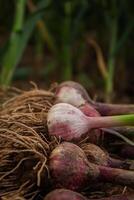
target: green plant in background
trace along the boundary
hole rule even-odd
[[[121,50],[124,46],[126,41],[128,41],[129,36],[132,32],[134,26],[133,13],[131,12],[132,2],[128,2],[127,0],[119,0],[118,2],[115,0],[90,0],[92,1],[84,0],[83,1],[77,0],[62,0],[64,1],[56,0],[55,1],[49,0],[15,0],[15,7],[14,22],[8,43],[5,47],[5,50],[1,60],[2,60],[1,65],[2,68],[0,76],[1,86],[6,87],[10,84],[17,66],[20,62],[24,51],[29,44],[29,40],[32,41],[32,45],[37,55],[35,58],[40,54],[45,61],[42,66],[38,71],[41,70],[38,76],[42,75],[48,83],[50,76],[59,81],[76,78],[76,79],[86,86],[94,86],[98,87],[101,81],[101,88],[105,89],[105,95],[107,100],[110,101],[114,90],[114,80],[116,75],[118,55],[121,54]],[[102,76],[102,78],[97,76],[97,82],[92,73],[92,63],[87,64],[85,61],[89,56],[89,52],[86,48],[88,42],[96,50],[96,65],[98,65]],[[93,31],[95,34],[95,39],[89,36]],[[122,18],[125,19],[124,22],[125,26],[121,24]],[[29,74],[32,70],[26,69]],[[97,71],[96,67],[93,72]],[[18,71],[22,69],[17,68]]]
[[[14,23],[10,39],[8,45],[7,50],[3,58],[2,65],[2,70],[0,78],[1,83],[3,87],[7,87],[10,83],[16,66],[20,60],[20,56],[18,53],[19,48],[20,50],[20,45],[22,37],[22,33],[24,17],[26,4],[26,0],[20,0],[16,1],[16,11],[14,19]]]
[[[117,2],[116,0],[112,0],[108,1],[104,0],[105,1],[96,1],[96,5],[100,8],[101,8],[101,14],[103,11],[104,18],[102,18],[103,20],[103,27],[105,27],[104,37],[106,34],[107,42],[107,46],[109,47],[107,59],[107,63],[105,60],[104,56],[100,47],[97,43],[96,41],[95,41],[91,38],[88,39],[89,44],[93,46],[96,52],[97,56],[97,63],[101,73],[104,80],[104,84],[105,90],[106,101],[110,102],[112,99],[114,92],[114,86],[115,68],[118,67],[116,63],[118,55],[122,47],[123,47],[134,27],[134,18],[131,18],[121,35],[119,38],[119,32],[121,27],[119,25],[120,18],[124,9],[126,6],[126,1],[120,2],[122,1]]]
[[[83,37],[84,33],[83,25],[84,23],[83,21],[85,13],[87,12],[88,7],[87,0],[81,1],[73,0],[75,1],[58,1],[58,0],[54,2],[56,3],[52,3],[51,6],[48,11],[45,15],[44,17],[49,31],[53,36],[57,49],[55,56],[56,56],[57,67],[60,73],[59,74],[59,81],[65,80],[72,79],[74,75],[74,70],[76,63],[76,58],[77,60],[76,54],[78,54],[74,50],[77,43],[81,42],[81,38]]]
[[[118,22],[119,13],[118,11],[117,2],[116,0],[112,0],[111,3],[110,8],[111,6],[110,12],[108,17],[109,19],[107,24],[109,32],[109,37],[110,35],[109,42],[109,49],[108,64],[108,75],[106,79],[106,100],[109,101],[111,100],[111,96],[113,92],[114,78],[115,65],[116,57],[115,51],[118,39],[118,27],[119,29]]]
[[[110,9],[109,13],[106,13],[107,16],[105,18],[107,22],[107,28],[109,31],[109,48],[108,65],[107,63],[108,69],[108,75],[106,81],[106,97],[107,101],[111,101],[112,95],[114,88],[114,76],[116,76],[115,71],[115,67],[119,67],[115,65],[117,64],[116,63],[117,57],[119,53],[119,52],[128,38],[128,37],[132,30],[132,27],[134,27],[134,18],[130,20],[125,29],[119,37],[119,32],[120,28],[119,23],[120,17],[122,13],[122,11],[126,5],[126,3],[125,1],[121,3],[120,1],[120,3],[115,0],[111,0],[110,3]]]
[[[50,50],[54,53],[56,53],[56,48],[53,37],[52,36],[48,30],[46,26],[45,21],[42,20],[44,19],[39,19],[41,20],[38,20],[36,25],[40,33],[39,35],[37,30],[37,32],[39,39],[39,41],[41,36],[42,40],[44,40]],[[37,11],[38,7],[40,7],[42,10],[42,7],[45,5],[41,3],[40,6],[36,6],[35,5],[33,1],[32,0],[28,0],[27,3],[28,8],[31,13],[33,13]],[[50,4],[51,2],[51,0],[46,0],[48,1],[45,1],[46,6]]]
[[[72,63],[72,54],[71,45],[72,47],[71,42],[71,25],[72,21],[71,17],[72,13],[72,2],[68,1],[66,3],[65,1],[64,8],[65,17],[64,15],[63,25],[62,25],[63,27],[61,35],[62,39],[62,47],[61,52],[62,52],[61,54],[62,62],[64,66],[63,67],[63,80],[73,79],[72,78],[72,68],[73,70]]]
[[[3,54],[2,63],[2,68],[1,72],[0,77],[1,86],[6,89],[10,84],[13,77],[16,66],[17,66],[21,59],[24,51],[30,38],[37,23],[42,17],[44,13],[41,9],[39,12],[36,12],[32,15],[24,22],[25,12],[27,0],[16,0],[15,3],[16,9],[14,19],[13,29],[12,30],[11,35],[8,42],[7,48],[4,55]],[[42,9],[47,6],[47,3],[49,2],[41,3],[44,1],[40,1],[38,5],[40,7],[41,4],[42,8]]]

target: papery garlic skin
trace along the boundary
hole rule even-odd
[[[49,164],[50,174],[54,183],[58,188],[62,187],[73,190],[78,190],[82,188],[87,185],[88,182],[92,183],[90,182],[98,177],[99,173],[98,167],[95,166],[97,165],[92,164],[90,165],[84,152],[80,147],[72,143],[68,142],[64,142],[60,144],[51,152],[49,159]]]
[[[48,111],[47,123],[50,136],[51,135],[60,136],[64,139],[68,141],[76,138],[78,139],[82,135],[88,131],[89,127],[89,123],[86,116],[78,109],[75,107],[69,104],[65,103],[60,103],[55,105]]]
[[[98,146],[91,143],[82,143],[84,144],[80,144],[82,145],[80,146],[86,155],[89,161],[93,163],[105,166],[108,166],[109,157],[108,153],[107,153],[104,151]]]
[[[59,103],[67,103],[72,105],[80,109],[85,115],[93,117],[100,116],[100,113],[94,108],[92,104],[92,100],[88,101],[91,98],[88,98],[88,95],[85,89],[79,84],[72,81],[68,81],[64,82],[60,85],[55,94],[56,98],[56,102]]]
[[[89,96],[89,95],[86,90],[80,83],[72,81],[65,81],[60,84],[59,85],[57,88],[56,94],[57,93],[59,93],[60,89],[64,87],[73,88],[79,93],[80,93],[82,97],[85,101],[90,103],[93,104],[94,104],[94,102]]]
[[[59,89],[56,94],[56,98],[57,102],[69,103],[70,104],[74,106],[78,107],[86,103],[85,99],[82,96],[79,92],[79,91],[74,88],[66,86],[60,88]]]

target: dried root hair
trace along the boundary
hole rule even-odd
[[[1,88],[0,89],[0,110],[1,108],[1,104],[2,104],[9,99],[21,94],[22,92],[23,91],[19,89],[14,87],[10,87],[5,90]]]
[[[2,119],[1,124],[3,124],[3,128],[0,128],[0,153],[1,151],[0,158],[0,197],[5,196],[11,193],[14,193],[20,189],[24,191],[24,197],[30,194],[34,191],[36,193],[38,192],[39,188],[46,187],[48,182],[49,176],[49,172],[47,164],[48,157],[51,151],[59,142],[56,138],[50,137],[45,139],[47,133],[41,137],[33,128],[29,127],[24,124],[20,122],[8,121],[3,121]]]
[[[27,113],[32,112],[36,113],[44,111],[45,112],[47,112],[49,108],[53,105],[54,101],[54,95],[52,92],[38,89],[33,89],[33,90],[21,92],[23,93],[14,97],[10,98],[1,105],[1,110],[0,115],[3,115],[15,113]]]
[[[50,153],[60,141],[56,138],[52,136],[49,136],[46,123],[46,119],[48,111],[53,104],[54,100],[54,96],[52,92],[41,90],[36,88],[30,91],[24,92],[8,100],[4,103],[2,105],[0,113],[0,172],[0,197],[5,198],[5,199],[12,195],[12,196],[18,194],[18,192],[23,191],[23,197],[27,199],[32,199],[38,193],[41,188],[47,187],[48,183],[49,175],[49,171],[47,166],[48,158]]]

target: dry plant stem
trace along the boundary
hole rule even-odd
[[[100,129],[104,132],[102,133],[106,133],[107,132],[112,134],[120,138],[126,142],[128,144],[132,146],[134,146],[134,142],[123,135],[116,131],[116,127],[114,131],[114,128],[102,128]]]
[[[103,166],[99,166],[99,170],[100,176],[99,174],[98,180],[105,181],[105,182],[109,182],[113,183],[118,184],[129,186],[133,188],[134,188],[134,172],[132,171],[125,170],[121,169],[112,168]]]
[[[134,127],[129,126],[131,127],[128,126],[126,127],[116,127],[112,129],[116,131],[117,131],[124,135],[126,135],[133,136],[134,132]]]
[[[2,197],[1,200],[8,200],[12,199],[15,200],[26,200],[24,197],[18,194],[9,194],[9,195]]]
[[[125,114],[130,114],[134,113],[134,105],[129,104],[123,105],[125,104],[108,104],[104,103],[94,102],[93,105],[98,112],[105,116],[106,115],[110,115]]]
[[[132,162],[127,160],[123,160],[112,158],[110,157],[108,162],[108,166],[112,167],[113,168],[117,168],[130,169],[131,165],[133,162],[132,160]]]

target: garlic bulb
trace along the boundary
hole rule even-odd
[[[81,134],[83,134],[87,132],[89,128],[88,121],[86,117],[80,110],[73,106],[69,104],[65,103],[60,103],[53,106],[48,113],[47,122],[49,133],[51,135],[61,136],[63,138],[67,140],[70,140],[81,137]]]
[[[91,129],[118,126],[134,125],[134,114],[126,115],[113,116],[105,117],[89,117],[85,115],[77,108],[69,104],[65,103],[59,103],[53,106],[52,106],[48,113],[47,120],[48,130],[50,135],[60,136],[62,138],[66,140],[78,139]]]

